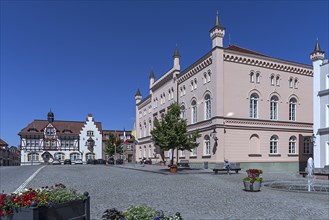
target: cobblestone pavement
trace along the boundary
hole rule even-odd
[[[262,187],[260,192],[244,192],[242,178],[247,175],[243,172],[231,175],[221,174],[215,174],[209,170],[179,170],[177,174],[168,174],[168,168],[152,165],[124,165],[120,166],[84,165],[63,165],[61,166],[47,166],[30,182],[29,187],[37,187],[59,183],[75,188],[81,191],[89,191],[91,198],[91,219],[101,219],[102,214],[106,209],[113,208],[124,210],[133,205],[146,204],[157,209],[161,209],[167,214],[173,214],[179,211],[185,219],[197,220],[210,219],[216,220],[221,219],[329,219],[329,194],[305,193],[300,193],[274,190],[268,187]],[[291,173],[263,173],[264,182],[287,180],[299,180],[304,179]],[[319,180],[327,184],[329,180]]]

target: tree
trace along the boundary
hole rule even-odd
[[[105,149],[105,153],[110,156],[113,156],[115,153],[120,154],[122,153],[121,142],[120,138],[113,134],[114,133],[109,133],[109,138],[106,144]]]
[[[187,133],[187,125],[186,120],[180,118],[180,107],[178,103],[174,103],[169,106],[167,113],[160,120],[154,119],[154,128],[151,132],[152,138],[155,146],[158,146],[162,152],[164,151],[177,149],[177,160],[178,158],[178,150],[186,150],[191,151],[200,144],[195,141],[200,137],[198,130],[191,133]],[[164,160],[163,153],[162,155],[160,151],[161,158]],[[173,164],[173,158],[172,156],[171,164]]]

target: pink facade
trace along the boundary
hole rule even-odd
[[[191,164],[202,164],[207,161],[211,166],[217,163],[223,162],[225,158],[233,162],[242,162],[244,168],[256,165],[268,170],[289,169],[293,170],[297,169],[301,156],[308,157],[312,152],[308,145],[304,146],[304,137],[312,135],[312,80],[313,72],[311,66],[273,58],[236,46],[223,47],[222,43],[225,32],[217,17],[214,28],[210,31],[213,45],[210,51],[182,72],[175,66],[158,80],[150,79],[150,95],[143,100],[141,96],[136,94],[136,127],[138,143],[136,150],[136,160],[143,156],[153,158],[155,163],[158,159],[149,153],[155,151],[149,132],[152,127],[154,117],[160,117],[166,110],[170,103],[178,101],[182,107],[182,115],[187,121],[189,131],[196,130],[200,131],[199,145],[195,152],[179,152],[180,158],[188,159]],[[218,141],[217,151],[213,154],[214,139],[212,133],[215,128]]]

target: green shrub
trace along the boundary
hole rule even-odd
[[[127,220],[152,220],[155,216],[156,218],[156,210],[152,208],[145,205],[140,205],[142,206],[137,206],[131,207],[126,211],[123,214],[126,219]]]

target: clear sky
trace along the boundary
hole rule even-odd
[[[0,137],[10,145],[19,146],[18,132],[35,119],[46,119],[50,107],[58,120],[84,121],[90,112],[96,120],[102,122],[103,129],[133,129],[135,114],[135,92],[139,88],[144,98],[149,94],[149,73],[153,67],[156,80],[172,67],[174,50],[177,43],[181,57],[181,69],[183,70],[211,50],[211,40],[208,32],[213,26],[218,9],[221,22],[226,29],[224,45],[234,44],[270,56],[300,63],[311,64],[309,57],[318,37],[322,51],[326,52],[327,59],[329,51],[328,47],[329,9],[328,0],[318,1],[163,1],[68,1],[62,0],[52,1],[7,1],[1,0],[1,86]]]

